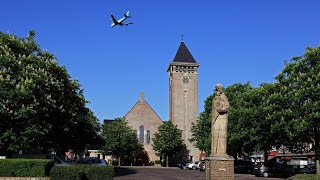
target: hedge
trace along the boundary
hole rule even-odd
[[[320,180],[320,175],[310,174],[298,174],[294,176],[288,178],[288,180]]]
[[[113,166],[105,166],[85,165],[73,165],[71,166],[56,166],[51,169],[50,175],[50,179],[53,180],[71,180],[69,179],[76,180],[113,180],[114,174],[114,170]]]
[[[86,177],[90,180],[112,180],[114,176],[114,168],[110,166],[89,166],[87,167],[85,173],[86,173]]]
[[[42,177],[49,176],[50,171],[54,164],[53,160],[37,159],[1,159],[0,162],[0,176],[5,177]]]

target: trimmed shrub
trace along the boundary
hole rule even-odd
[[[50,179],[53,180],[71,180],[69,179],[76,180],[112,180],[114,175],[114,167],[112,166],[105,166],[85,165],[73,165],[71,166],[59,166],[53,167],[50,173]]]
[[[85,173],[87,178],[90,180],[113,180],[114,174],[114,168],[111,166],[87,166]]]
[[[53,180],[82,180],[86,179],[85,172],[85,165],[72,165],[68,166],[56,166],[51,169],[50,175],[50,179]]]
[[[288,178],[288,180],[320,180],[320,176],[319,175],[311,174],[298,174],[294,176]]]
[[[42,177],[49,176],[50,170],[54,165],[54,163],[52,160],[36,159],[1,159],[0,162],[0,176],[5,177],[3,176],[12,177]]]

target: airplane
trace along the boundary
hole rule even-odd
[[[111,19],[113,22],[111,25],[111,27],[113,27],[117,25],[124,26],[122,25],[128,26],[129,24],[133,24],[133,22],[128,23],[124,23],[124,22],[127,18],[131,18],[131,16],[129,16],[129,10],[125,15],[124,13],[124,17],[119,20],[116,20],[114,16],[111,14]]]

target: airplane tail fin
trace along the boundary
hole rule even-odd
[[[123,15],[127,18],[131,18],[131,16],[129,16],[129,11],[125,14]]]

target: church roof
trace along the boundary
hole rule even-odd
[[[144,116],[143,113],[142,111],[148,112],[152,113],[151,114],[155,115],[156,118],[151,120],[157,121],[158,124],[162,124],[163,122],[156,112],[154,110],[146,101],[144,98],[144,93],[141,93],[140,95],[140,99],[131,109],[125,116],[126,120],[130,114],[134,114],[135,117],[140,116]],[[142,112],[142,114],[140,114],[141,112]],[[139,113],[137,114],[134,113]]]
[[[180,62],[193,63],[197,63],[183,41],[182,41],[177,52],[175,57],[173,61],[174,62]]]

